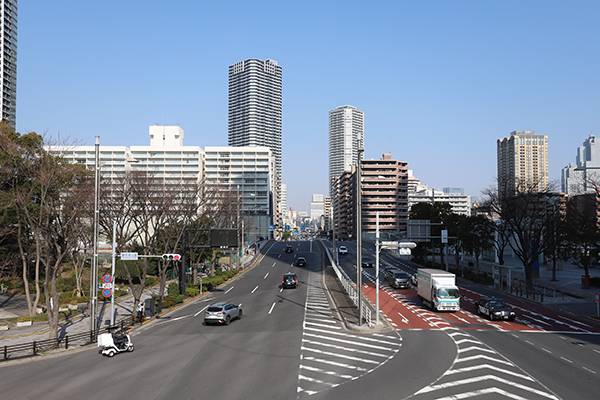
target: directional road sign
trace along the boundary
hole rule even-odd
[[[136,252],[127,252],[125,253],[121,253],[120,256],[121,260],[138,260],[138,253]]]

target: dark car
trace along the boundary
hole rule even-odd
[[[305,267],[307,266],[307,262],[305,258],[303,257],[298,257],[295,263],[295,266],[300,267]]]
[[[293,253],[293,248],[292,246],[288,244],[287,246],[286,244],[285,251],[287,253]]]
[[[404,272],[397,270],[389,270],[386,274],[386,280],[392,287],[397,288],[408,288],[410,283],[410,278],[408,274]]]
[[[219,302],[210,305],[205,312],[204,321],[205,324],[217,323],[222,324],[228,325],[234,319],[241,319],[243,314],[241,306],[228,302]]]
[[[298,279],[296,274],[294,273],[288,273],[283,275],[282,284],[282,288],[295,288],[297,287]]]
[[[475,304],[477,308],[477,314],[487,316],[491,320],[506,320],[513,321],[516,317],[515,311],[502,300],[497,299],[493,298],[483,298],[476,302]]]
[[[372,268],[373,267],[373,263],[369,257],[362,257],[362,263],[361,261],[362,267],[368,268]]]

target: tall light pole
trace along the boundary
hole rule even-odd
[[[379,325],[379,261],[380,245],[379,220],[379,210],[376,213],[376,234],[375,238],[376,254],[376,324]]]
[[[99,247],[98,242],[99,220],[99,173],[100,169],[99,156],[99,145],[100,141],[99,136],[95,136],[95,172],[94,203],[93,249],[93,256],[91,269],[90,288],[90,330],[94,333],[97,329],[97,322],[96,318],[97,306],[97,293],[98,255]]]
[[[358,297],[359,319],[359,326],[361,326],[363,317],[362,304],[362,220],[362,203],[361,199],[362,195],[361,182],[361,156],[365,149],[361,145],[360,141],[358,141],[358,150],[357,169],[356,174],[357,178],[356,185],[357,209],[356,227],[357,243],[357,283]]]

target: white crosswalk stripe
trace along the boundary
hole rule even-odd
[[[451,368],[442,375],[438,380],[418,391],[410,400],[434,399],[441,400],[476,398],[485,398],[496,395],[500,398],[523,399],[559,399],[556,395],[520,368],[486,345],[467,333],[456,329],[448,333],[457,347],[457,356]]]
[[[388,361],[401,349],[402,339],[396,331],[388,334],[356,334],[346,331],[342,323],[332,310],[322,285],[321,274],[315,273],[309,273],[309,288],[305,305],[305,312],[301,350],[300,371],[298,377],[298,398],[304,398],[359,378],[373,371]]]

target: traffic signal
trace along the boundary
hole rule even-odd
[[[162,257],[163,260],[168,261],[177,261],[181,260],[181,258],[180,254],[163,254]]]

